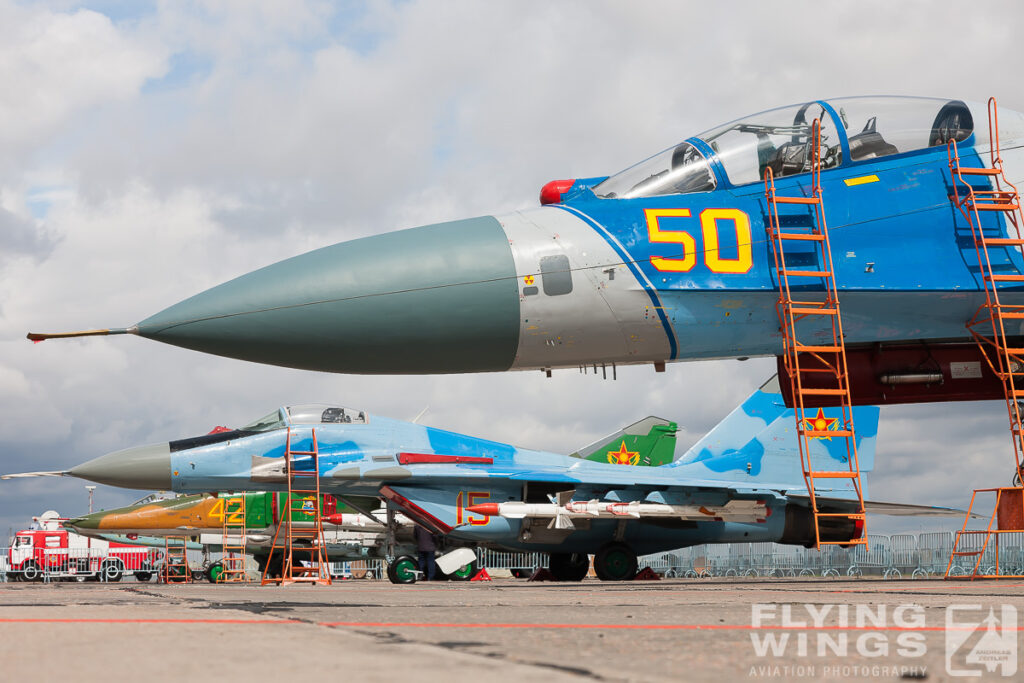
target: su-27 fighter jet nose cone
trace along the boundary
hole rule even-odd
[[[126,488],[152,490],[171,490],[171,472],[170,447],[168,443],[162,443],[125,449],[104,455],[72,468],[69,473],[73,476],[102,484]]]
[[[366,374],[409,374],[508,370],[514,361],[519,337],[519,300],[515,267],[509,242],[497,218],[487,216],[383,234],[329,246],[273,264],[193,296],[137,324],[137,335],[212,354],[287,367]]]

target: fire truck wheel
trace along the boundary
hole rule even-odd
[[[416,579],[417,562],[415,558],[405,555],[397,558],[388,566],[387,571],[388,578],[392,583],[399,584],[408,584],[415,583]]]
[[[133,573],[137,582],[148,582],[152,579],[152,574],[148,572],[142,571],[137,571]]]
[[[582,581],[586,576],[590,567],[590,561],[587,554],[579,553],[550,553],[549,569],[556,579],[560,581]]]
[[[123,575],[123,568],[120,562],[116,559],[112,560],[108,559],[103,562],[101,566],[101,575],[103,580],[107,582],[116,582],[120,581]]]
[[[607,581],[615,581],[630,580],[635,577],[638,567],[637,555],[627,544],[619,542],[610,542],[601,547],[594,558],[594,569],[598,578]]]
[[[39,581],[42,577],[42,573],[37,564],[33,560],[29,560],[22,564],[20,577],[22,581],[30,582]]]

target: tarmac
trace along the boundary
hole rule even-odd
[[[102,681],[287,680],[316,675],[356,681],[509,681],[964,680],[956,671],[981,671],[983,680],[1000,680],[1009,669],[1018,681],[1019,619],[1024,616],[1024,580],[991,581],[798,579],[670,579],[609,584],[592,579],[572,584],[498,578],[491,582],[392,584],[368,580],[340,581],[331,586],[297,585],[286,586],[116,583],[0,584],[0,681]],[[984,624],[989,611],[1006,624]]]

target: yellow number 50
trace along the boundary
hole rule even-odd
[[[749,218],[745,213],[737,209],[721,208],[710,208],[702,211],[700,218],[704,247],[704,261],[710,272],[726,274],[747,273],[752,267],[752,239]],[[696,249],[694,237],[686,231],[661,230],[659,223],[661,218],[690,217],[689,209],[644,209],[649,238],[652,243],[679,243],[682,247],[682,258],[651,257],[651,263],[657,270],[665,272],[689,272],[696,264]],[[719,242],[718,221],[731,220],[735,230],[738,256],[734,259],[722,258],[719,252]]]

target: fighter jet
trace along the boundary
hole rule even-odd
[[[318,473],[321,489],[345,501],[352,496],[376,496],[421,526],[458,544],[550,553],[550,569],[558,579],[581,580],[588,569],[587,554],[595,554],[594,569],[601,579],[629,579],[637,572],[637,556],[702,543],[762,541],[807,545],[816,544],[808,491],[798,453],[793,411],[785,407],[775,378],[754,393],[701,440],[685,451],[678,447],[674,423],[649,417],[569,456],[523,448],[387,418],[339,406],[305,405],[284,407],[238,430],[117,451],[60,473],[116,486],[156,488],[181,492],[279,490],[286,486],[286,458],[295,472]],[[819,479],[815,486],[819,511],[836,515],[819,519],[821,542],[845,542],[861,536],[863,521],[853,481],[849,476]],[[849,467],[844,439],[828,437],[840,425],[839,409],[823,409],[815,416],[810,454],[815,470],[833,472]],[[855,407],[860,468],[863,473],[873,467],[879,408]],[[885,513],[961,513],[942,509],[867,502],[867,510]]]
[[[855,397],[861,403],[1002,397],[1001,384],[989,373],[965,325],[985,299],[979,260],[965,219],[954,205],[947,142],[955,139],[963,166],[986,167],[991,144],[985,106],[954,99],[862,97],[812,101],[767,111],[710,128],[614,175],[552,182],[543,187],[541,207],[409,229],[336,244],[270,265],[198,294],[128,327],[58,335],[30,334],[37,341],[55,336],[132,334],[212,354],[294,368],[356,374],[435,374],[652,363],[658,371],[671,361],[781,355],[783,349],[777,312],[778,278],[766,229],[769,211],[765,181],[770,169],[777,196],[804,197],[811,193],[811,158],[820,159],[820,178]],[[1004,109],[1000,114],[1002,157],[1010,180],[1024,179],[1024,116]],[[993,247],[993,270],[1012,276],[998,283],[1004,304],[1024,304],[1024,261],[1017,246]],[[786,261],[791,270],[814,274],[824,268],[810,242],[794,242]],[[779,216],[783,225],[807,226],[812,208],[789,204]],[[988,237],[1008,236],[1004,214],[991,212],[982,217]],[[824,282],[811,276],[803,287],[811,300],[824,294]],[[975,174],[971,181],[979,190],[991,187],[991,175]],[[820,121],[820,144],[813,143],[812,122]],[[924,393],[905,387],[927,382]],[[861,374],[872,390],[857,386]],[[1006,334],[1023,334],[1018,323]]]
[[[285,500],[287,493],[253,491],[239,494],[228,493],[219,495],[209,493],[163,497],[150,495],[131,505],[116,509],[92,513],[67,520],[63,525],[82,535],[111,540],[127,540],[132,543],[141,538],[189,537],[211,552],[221,552],[224,539],[224,516],[233,514],[231,506],[225,511],[225,500],[244,496],[244,543],[247,553],[253,556],[262,575],[271,556],[270,551],[281,516],[287,510],[292,510],[292,523],[298,527],[312,526],[312,518],[296,505],[289,505]],[[343,562],[385,558],[386,554],[415,554],[411,522],[400,517],[389,538],[380,522],[337,502],[332,495],[324,495],[322,504],[326,555],[331,561]],[[221,563],[214,562],[205,567],[206,578],[217,583],[222,569]],[[277,553],[268,574],[272,576],[280,573],[281,554]],[[377,498],[357,500],[359,506],[373,510],[377,507]],[[243,541],[236,531],[228,536],[229,544],[237,548]],[[459,580],[471,578],[468,572],[454,573],[452,578]],[[386,546],[390,539],[395,545]]]

